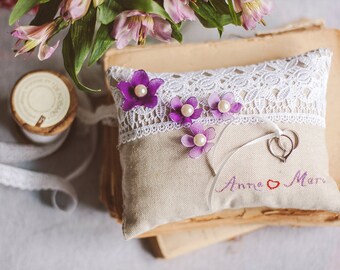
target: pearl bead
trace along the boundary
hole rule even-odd
[[[201,147],[205,145],[207,141],[206,136],[202,134],[198,134],[194,136],[194,144],[197,146]]]
[[[137,97],[142,97],[146,96],[148,91],[147,87],[141,84],[137,85],[134,89],[134,92]]]
[[[188,104],[184,104],[181,109],[181,111],[182,115],[186,117],[190,117],[194,112],[194,107],[192,105]]]
[[[230,103],[229,102],[225,100],[221,100],[218,104],[218,109],[221,113],[225,113],[229,112],[229,111],[231,107]]]

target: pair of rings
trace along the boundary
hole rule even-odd
[[[269,151],[274,157],[278,158],[281,162],[286,162],[288,158],[297,147],[298,147],[299,143],[299,138],[298,133],[292,130],[284,130],[282,134],[278,137],[276,137],[269,139],[267,143]],[[272,147],[274,146],[273,142],[275,142],[278,147],[276,149]]]

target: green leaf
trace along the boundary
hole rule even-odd
[[[223,32],[223,26],[232,23],[232,20],[230,14],[222,14],[215,9],[210,3],[207,3],[201,0],[197,0],[195,4],[191,2],[191,6],[192,8],[195,12],[198,18],[204,27],[209,28],[217,28],[219,32],[220,36]]]
[[[75,49],[73,46],[72,38],[71,35],[71,31],[69,31],[63,42],[62,54],[63,54],[64,65],[66,70],[74,82],[77,87],[81,90],[87,92],[97,92],[102,91],[99,89],[95,90],[88,87],[82,84],[79,80],[77,74],[75,70]]]
[[[101,23],[106,25],[112,22],[113,22],[116,17],[123,9],[121,5],[116,2],[116,0],[106,0],[104,3],[99,6],[98,7],[98,19]]]
[[[181,43],[183,39],[182,35],[180,31],[180,28],[175,24],[171,24],[172,30],[172,37],[177,40],[177,41]]]
[[[233,23],[233,24],[237,25],[241,25],[242,24],[241,19],[241,11],[240,13],[236,13],[235,9],[234,8],[233,2],[232,0],[228,0],[228,6],[229,10]]]
[[[101,3],[102,5],[105,0],[93,0],[93,4],[95,8],[101,5]]]
[[[79,89],[88,92],[97,92],[101,89],[94,90],[84,85],[78,80],[78,75],[90,51],[94,33],[96,20],[96,11],[91,4],[91,6],[87,14],[83,18],[78,20],[71,25],[70,30],[64,40],[63,45],[63,53],[64,65],[67,71],[74,82]]]
[[[35,17],[31,22],[30,24],[33,25],[42,25],[53,20],[59,8],[61,1],[62,0],[51,0],[48,2],[40,5],[39,8],[38,12]]]
[[[80,71],[91,49],[95,29],[96,17],[96,10],[91,6],[86,15],[72,24],[70,28],[70,34],[74,49],[75,49],[74,53],[75,69],[77,75]]]
[[[114,41],[114,39],[110,36],[110,32],[112,25],[106,25],[102,24],[99,28],[97,32],[92,50],[89,61],[89,66],[90,66],[99,60],[108,49],[113,45]]]
[[[229,8],[226,2],[227,1],[215,0],[209,0],[209,1],[211,4],[216,10],[218,12],[221,14],[229,14]]]
[[[49,2],[49,0],[18,0],[18,1],[13,9],[9,18],[9,25],[12,25],[25,14],[38,4],[41,4]]]

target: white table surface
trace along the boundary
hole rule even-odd
[[[316,270],[340,269],[340,228],[297,228],[279,227],[262,229],[242,237],[236,241],[219,243],[184,256],[168,261],[153,258],[141,240],[124,241],[120,226],[111,219],[99,201],[99,172],[101,151],[99,147],[95,158],[86,172],[74,182],[79,195],[80,205],[72,215],[58,212],[46,204],[40,193],[23,191],[0,186],[0,270],[27,270],[46,269],[50,270],[99,269],[224,269],[301,269]],[[31,70],[48,68],[59,71],[63,71],[60,48],[50,61],[38,62],[34,56],[14,58],[11,49],[13,42],[9,35],[11,29],[6,26],[9,11],[0,10],[0,71],[0,141],[20,141],[20,135],[9,114],[8,105],[8,97],[12,86],[21,75]],[[340,27],[340,1],[320,0],[275,0],[275,8],[271,16],[266,18],[268,28],[274,28],[303,17],[312,18],[324,18],[329,27]],[[29,168],[51,172],[65,173],[72,168],[72,161],[77,160],[81,154],[80,147],[86,142],[71,137],[62,149],[52,156],[38,162],[21,165]],[[185,25],[185,42],[217,40],[218,36],[216,30],[202,30],[198,23]],[[83,79],[98,84],[103,78],[98,66],[93,72],[85,71]],[[228,38],[229,34],[248,36],[254,33],[228,26],[223,38]]]

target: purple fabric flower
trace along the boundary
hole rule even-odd
[[[234,94],[230,92],[228,92],[220,98],[218,94],[214,93],[211,94],[208,99],[208,103],[211,109],[210,111],[216,119],[219,119],[228,120],[233,118],[233,114],[240,112],[242,105],[241,103],[235,102]]]
[[[157,98],[156,93],[159,88],[164,82],[161,78],[156,78],[149,80],[147,73],[143,70],[139,70],[134,72],[132,78],[130,82],[122,81],[117,84],[117,88],[119,89],[123,96],[124,100],[121,108],[125,111],[131,110],[133,108],[137,106],[144,106],[149,108],[153,108],[157,105],[158,101],[158,96]]]
[[[183,104],[179,97],[178,98],[177,96],[172,99],[170,103],[172,110],[169,115],[169,118],[176,123],[187,124],[187,123],[192,124],[192,120],[199,118],[201,115],[203,110],[201,108],[197,108],[198,104],[198,102],[196,98],[195,97],[191,97],[187,99],[187,101]]]
[[[192,135],[186,134],[181,138],[181,142],[183,146],[190,148],[192,148],[189,153],[189,157],[195,159],[200,157],[204,152],[206,153],[210,151],[210,150],[214,145],[214,143],[209,142],[215,138],[215,129],[212,127],[208,128],[205,130],[203,126],[199,123],[194,123],[190,128]]]

